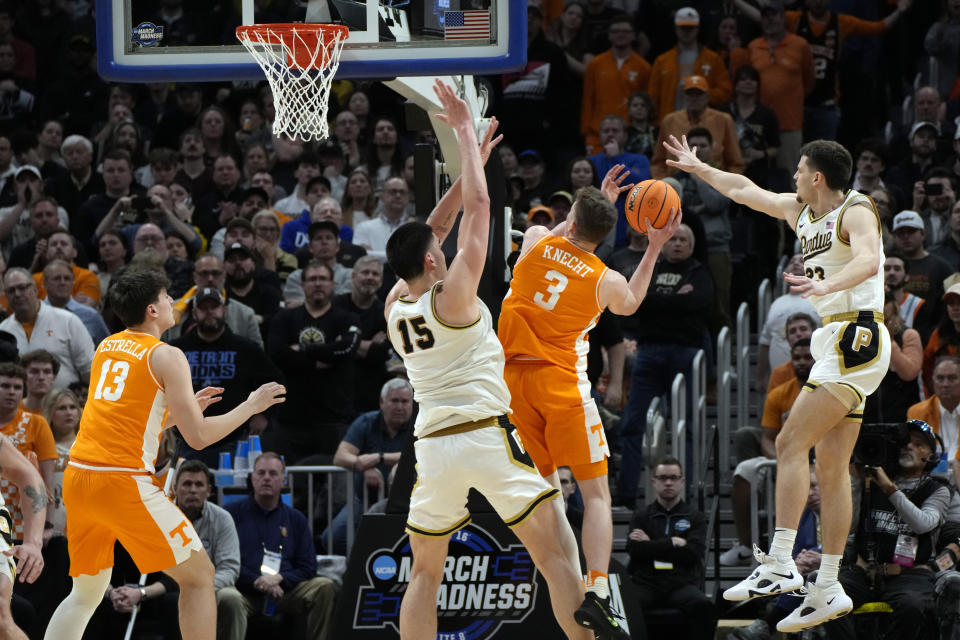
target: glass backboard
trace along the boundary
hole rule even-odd
[[[458,74],[495,74],[517,69],[526,62],[526,0],[388,0],[384,2],[348,0],[97,0],[98,72],[107,80],[129,82],[234,80],[261,80],[264,74],[235,37],[235,27],[241,24],[291,22],[330,22],[347,25],[350,29],[337,76],[347,78],[381,78]]]

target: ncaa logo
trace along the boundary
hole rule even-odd
[[[678,531],[685,531],[691,528],[691,522],[686,519],[680,519],[675,523],[674,528]]]
[[[388,580],[394,578],[397,572],[397,565],[395,560],[389,555],[382,555],[374,560],[372,567],[373,576],[380,580]]]

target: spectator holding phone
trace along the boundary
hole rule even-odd
[[[14,189],[17,201],[9,207],[0,208],[0,242],[6,252],[36,236],[30,222],[30,206],[45,195],[44,186],[39,169],[31,165],[23,165],[17,169],[14,175]],[[67,227],[69,223],[68,213],[61,206],[57,205],[57,218],[54,227],[59,226]]]
[[[925,241],[927,248],[941,243],[951,235],[949,220],[953,206],[956,201],[956,180],[947,168],[939,167],[934,167],[925,172],[923,180],[919,180],[915,183],[912,196],[913,200],[913,210],[918,211],[924,221],[926,236]],[[955,270],[960,269],[960,265],[951,265]]]
[[[128,246],[132,246],[141,225],[145,223],[156,224],[163,232],[174,231],[183,238],[189,250],[195,253],[202,249],[202,238],[195,228],[183,220],[176,214],[173,196],[170,187],[158,184],[151,187],[145,196],[128,196],[119,199],[96,228],[95,235],[98,241],[102,234],[109,230],[119,231],[124,237]]]

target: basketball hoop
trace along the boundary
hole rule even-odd
[[[275,117],[272,131],[276,135],[283,134],[306,141],[328,138],[327,112],[331,83],[339,65],[341,53],[349,32],[347,26],[328,24],[291,23],[242,25],[236,28],[236,35],[264,71],[274,96]]]

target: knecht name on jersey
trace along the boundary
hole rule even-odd
[[[537,593],[536,568],[527,551],[519,544],[503,547],[488,531],[471,522],[452,536],[444,566],[444,577],[437,596],[438,631],[437,640],[483,640],[494,637],[501,626],[520,623],[534,610]],[[398,634],[400,604],[410,579],[412,556],[408,536],[404,535],[392,549],[379,549],[370,553],[365,562],[367,586],[361,586],[354,615],[354,629],[374,629],[391,628]]]
[[[578,276],[585,277],[595,270],[572,254],[556,247],[544,246],[543,251],[543,257],[556,262],[571,269]]]

